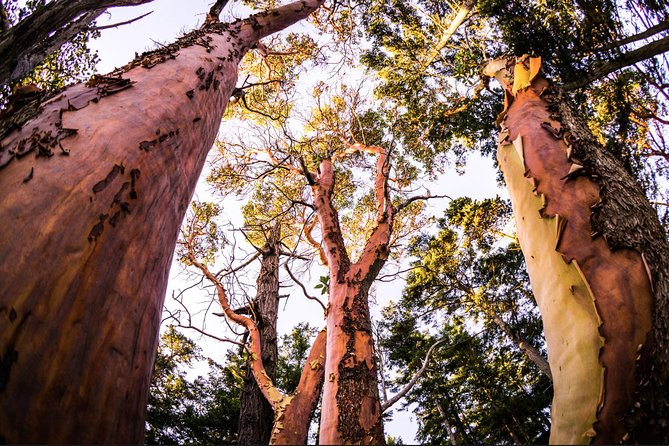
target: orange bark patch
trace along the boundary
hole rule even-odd
[[[547,102],[538,93],[547,83],[542,78],[530,88],[517,93],[507,112],[505,121],[511,141],[522,136],[522,156],[527,170],[526,174],[536,185],[536,193],[545,197],[545,207],[541,211],[543,216],[559,216],[556,231],[556,247],[567,263],[576,260],[585,281],[592,290],[597,310],[602,321],[600,332],[605,339],[605,344],[600,353],[600,361],[606,370],[603,398],[595,427],[598,434],[594,442],[611,443],[620,441],[626,432],[622,419],[635,402],[634,395],[637,385],[634,374],[638,355],[638,346],[646,342],[646,337],[651,328],[652,304],[653,300],[651,286],[641,254],[631,249],[611,250],[605,239],[594,234],[590,222],[593,207],[597,206],[601,199],[599,185],[589,178],[587,166],[581,169],[581,163],[573,157],[574,147],[578,142],[573,140],[550,115]]]

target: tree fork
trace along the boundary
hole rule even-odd
[[[378,369],[375,358],[368,302],[369,289],[387,258],[394,213],[390,201],[388,187],[389,157],[383,147],[352,144],[341,155],[359,150],[377,155],[375,186],[377,210],[377,224],[370,235],[359,259],[353,265],[349,260],[339,224],[338,214],[331,201],[335,182],[332,160],[326,159],[321,162],[318,176],[312,187],[314,203],[322,233],[330,273],[329,303],[327,317],[327,356],[319,441],[325,444],[384,444],[383,420],[378,390]]]
[[[497,77],[505,88],[505,110],[500,117],[501,127],[498,156],[512,199],[520,243],[526,260],[532,286],[543,317],[554,382],[553,419],[551,443],[615,443],[631,441],[646,443],[665,443],[669,440],[667,396],[667,339],[668,247],[657,216],[639,187],[616,159],[597,144],[562,92],[550,84],[542,74],[540,59],[523,57],[515,61],[503,60],[493,61],[487,66],[486,74]]]
[[[211,23],[161,50],[144,55],[111,76],[93,78],[89,83],[76,85],[40,105],[35,117],[0,136],[0,190],[7,191],[0,205],[0,214],[12,232],[0,240],[0,263],[4,278],[0,286],[0,438],[7,443],[141,443],[147,394],[170,263],[181,222],[207,154],[214,141],[223,111],[235,85],[239,59],[256,41],[309,15],[321,4],[320,0],[301,1],[230,24]]]

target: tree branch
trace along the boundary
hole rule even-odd
[[[394,214],[390,198],[388,183],[390,164],[389,156],[384,148],[379,146],[364,146],[360,144],[355,144],[360,150],[377,154],[376,172],[375,179],[375,193],[377,209],[377,223],[367,240],[364,248],[355,266],[364,278],[371,274],[375,276],[389,255],[389,245],[391,236]]]
[[[114,24],[109,25],[99,26],[90,27],[89,30],[92,31],[98,31],[106,29],[115,28],[135,22],[153,13],[153,11],[149,11],[149,12],[132,19]]]
[[[313,229],[319,220],[315,219],[304,225],[304,231],[305,237],[307,241],[318,253],[320,262],[325,266],[328,266],[328,259],[322,246],[322,245],[315,240],[312,235]]]
[[[206,18],[206,23],[218,22],[220,14],[224,8],[227,4],[229,0],[217,0],[212,6],[209,11]]]
[[[592,82],[602,78],[618,70],[632,65],[636,63],[653,57],[669,50],[669,36],[667,36],[631,51],[624,53],[609,61],[601,64],[590,70],[582,75],[578,79],[564,84],[563,89],[568,91],[584,87]]]
[[[400,203],[394,207],[394,213],[398,213],[408,206],[412,203],[419,200],[427,200],[435,198],[446,198],[452,200],[451,196],[445,195],[422,195],[416,196],[411,197]]]
[[[403,388],[394,396],[390,399],[384,402],[381,406],[381,411],[384,412],[402,398],[409,392],[410,392],[417,381],[420,378],[427,368],[429,361],[431,355],[435,348],[442,344],[446,342],[447,339],[443,339],[438,341],[431,345],[423,361],[421,368],[416,372],[407,385]]]
[[[330,274],[336,277],[341,273],[345,273],[350,263],[339,222],[338,212],[334,207],[332,203],[332,196],[335,182],[333,165],[331,159],[324,159],[320,165],[320,172],[318,179],[312,187],[313,199],[314,205],[318,218],[321,229],[322,237],[322,241],[325,246],[324,255],[327,260],[326,264],[330,267]]]
[[[253,375],[263,395],[267,400],[275,411],[279,408],[287,396],[276,387],[265,371],[260,350],[260,335],[257,326],[253,320],[235,313],[230,306],[223,286],[216,276],[210,272],[207,266],[197,261],[191,250],[187,254],[187,258],[194,267],[198,268],[211,283],[215,285],[216,290],[219,302],[227,318],[231,321],[244,327],[249,333],[250,340],[248,346],[251,356],[249,361]]]
[[[666,20],[639,33],[619,40],[608,44],[602,47],[596,49],[595,52],[600,52],[615,49],[627,44],[636,42],[643,39],[647,38],[666,30],[669,29],[669,20]]]
[[[116,6],[128,6],[144,4],[153,0],[55,0],[26,18],[0,35],[0,58],[3,62],[0,66],[0,84],[8,84],[30,72],[50,54],[59,48],[64,43],[87,28],[106,8]]]
[[[322,308],[325,314],[327,310],[326,307],[319,299],[315,297],[310,295],[307,291],[305,286],[294,276],[287,264],[284,265],[284,266],[289,275],[294,282],[302,289],[304,296],[311,300],[313,300],[319,303]]]

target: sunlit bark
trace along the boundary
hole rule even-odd
[[[180,225],[206,157],[216,135],[221,115],[235,86],[238,60],[258,39],[302,19],[320,5],[321,1],[307,0],[229,24],[212,23],[151,54],[145,54],[109,77],[98,77],[85,84],[76,85],[33,109],[23,109],[3,120],[0,141],[0,189],[6,193],[0,203],[0,212],[6,228],[0,240],[0,392],[0,440],[10,443],[138,443],[142,441],[147,394],[170,263]]]
[[[523,58],[516,62],[503,60],[490,63],[488,73],[496,76],[506,90],[505,111],[502,117],[498,156],[512,200],[520,244],[525,257],[533,290],[542,314],[554,384],[551,441],[557,443],[599,443],[610,444],[634,440],[654,443],[667,441],[667,387],[667,243],[656,216],[640,189],[617,161],[597,144],[561,93],[543,77],[539,59]]]
[[[369,289],[388,256],[390,238],[394,214],[390,201],[388,187],[389,160],[384,148],[355,144],[353,149],[377,154],[375,189],[377,208],[377,222],[357,262],[351,263],[346,251],[337,212],[332,203],[332,195],[335,184],[333,165],[329,158],[321,162],[318,175],[312,188],[314,204],[318,217],[329,268],[329,303],[327,317],[327,356],[319,441],[324,444],[381,444],[385,443],[378,390],[378,370],[375,358],[368,302]]]

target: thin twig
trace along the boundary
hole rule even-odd
[[[149,12],[132,19],[114,24],[108,25],[91,27],[90,30],[93,31],[98,31],[107,29],[112,28],[117,28],[124,25],[130,24],[143,18],[153,13],[153,11],[149,11]]]
[[[327,310],[325,305],[317,298],[310,295],[309,294],[306,289],[304,285],[293,275],[287,264],[284,265],[284,266],[289,275],[294,282],[302,289],[303,293],[308,299],[313,300],[319,303],[325,313]]]

